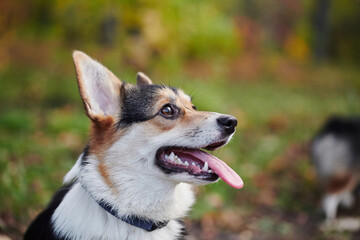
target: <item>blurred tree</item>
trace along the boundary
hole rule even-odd
[[[105,16],[100,25],[99,38],[100,43],[103,45],[112,46],[114,43],[116,35],[117,20],[116,17],[110,14]]]
[[[330,57],[334,60],[360,61],[360,1],[358,0],[349,1],[349,0],[344,1],[340,0],[332,0],[330,19],[329,44],[329,53]]]
[[[314,1],[286,0],[265,1],[259,0],[233,1],[222,3],[215,1],[194,1],[185,0],[180,2],[175,0],[163,1],[140,0],[136,1],[108,1],[94,0],[90,1],[38,0],[21,1],[17,0],[1,0],[0,5],[0,34],[10,30],[23,34],[22,30],[26,29],[27,34],[52,36],[70,45],[75,45],[80,42],[84,42],[95,45],[99,44],[121,49],[126,52],[124,45],[129,43],[130,39],[135,38],[133,45],[137,42],[144,53],[142,67],[151,58],[164,59],[170,56],[178,62],[187,61],[191,59],[210,59],[214,56],[222,55],[233,57],[242,53],[251,45],[252,50],[258,54],[264,50],[277,51],[282,54],[292,52],[299,57],[304,49],[308,49],[311,42],[313,47],[313,54],[316,60],[360,60],[360,31],[358,22],[360,22],[360,2],[356,0],[318,0]],[[302,49],[290,49],[298,46]],[[312,21],[308,21],[312,15]]]
[[[316,4],[314,22],[314,34],[315,38],[314,47],[314,51],[315,59],[320,62],[326,59],[328,50],[328,45],[329,27],[330,23],[329,19],[330,15],[330,7],[331,1],[329,0],[317,0]]]
[[[26,2],[19,1],[4,0],[0,1],[0,37],[6,32],[14,29],[18,26],[22,25],[29,19],[31,10],[34,7],[30,1],[24,1]]]

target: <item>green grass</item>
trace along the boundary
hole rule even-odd
[[[250,219],[256,231],[282,237],[289,236],[295,232],[298,226],[285,221],[287,214],[305,214],[309,219],[317,211],[315,199],[317,195],[312,166],[305,152],[288,158],[286,154],[298,145],[306,144],[329,115],[336,114],[350,115],[359,113],[360,98],[356,86],[360,75],[360,71],[340,67],[326,66],[315,68],[308,66],[299,66],[309,78],[295,84],[276,78],[266,72],[255,81],[241,81],[227,80],[225,75],[217,74],[212,78],[203,79],[185,74],[179,67],[172,70],[161,69],[161,74],[155,72],[155,82],[179,86],[192,95],[198,109],[232,114],[238,118],[239,125],[233,140],[225,149],[218,150],[215,154],[228,163],[243,177],[246,186],[241,190],[233,189],[222,182],[199,188],[198,199],[191,214],[191,219],[198,220],[205,216],[230,210]],[[56,67],[50,69],[37,66],[18,68],[12,64],[0,70],[0,99],[3,104],[0,109],[0,213],[9,214],[24,227],[47,203],[56,189],[61,186],[62,178],[75,162],[86,143],[89,122],[84,113],[78,92],[69,54],[58,58],[55,62]],[[113,71],[130,82],[134,82],[135,70]],[[0,225],[0,232],[9,232],[12,227]],[[270,208],[274,216],[285,216],[276,218],[266,217]],[[107,56],[110,65],[114,55]],[[164,63],[171,67],[173,63]],[[225,69],[225,64],[219,67]]]

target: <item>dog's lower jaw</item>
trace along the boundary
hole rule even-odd
[[[159,216],[169,216],[168,220],[170,220],[166,227],[150,232],[144,230],[130,225],[116,218],[107,212],[97,204],[93,197],[82,187],[80,183],[75,183],[71,190],[67,194],[56,210],[52,218],[52,222],[54,227],[55,233],[59,236],[71,239],[126,239],[127,235],[131,239],[177,239],[181,236],[182,226],[177,220],[184,216],[194,202],[194,196],[190,185],[182,183],[175,185],[173,189],[167,189],[163,195],[159,194],[157,199],[153,199],[152,210],[153,212],[152,217]],[[138,199],[138,202],[134,202],[132,211],[136,211],[136,206],[141,206],[143,200],[147,193],[143,193],[143,197]],[[148,214],[151,213],[151,209],[148,209]]]

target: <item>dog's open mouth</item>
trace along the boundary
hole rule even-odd
[[[216,181],[219,177],[231,186],[238,189],[243,187],[243,182],[239,175],[233,170],[223,161],[208,153],[198,149],[194,149],[174,147],[165,147],[158,150],[157,155],[157,164],[164,172],[169,173],[181,173],[185,172],[196,177],[197,178],[208,181]],[[210,150],[217,148],[225,143],[220,144],[212,144],[204,148]]]

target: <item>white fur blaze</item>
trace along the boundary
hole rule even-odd
[[[85,106],[86,112],[90,119],[94,120],[108,116],[116,117],[119,110],[119,95],[121,83],[112,72],[98,62],[94,60],[84,53],[79,51],[73,51],[73,58],[76,71],[80,94]]]

